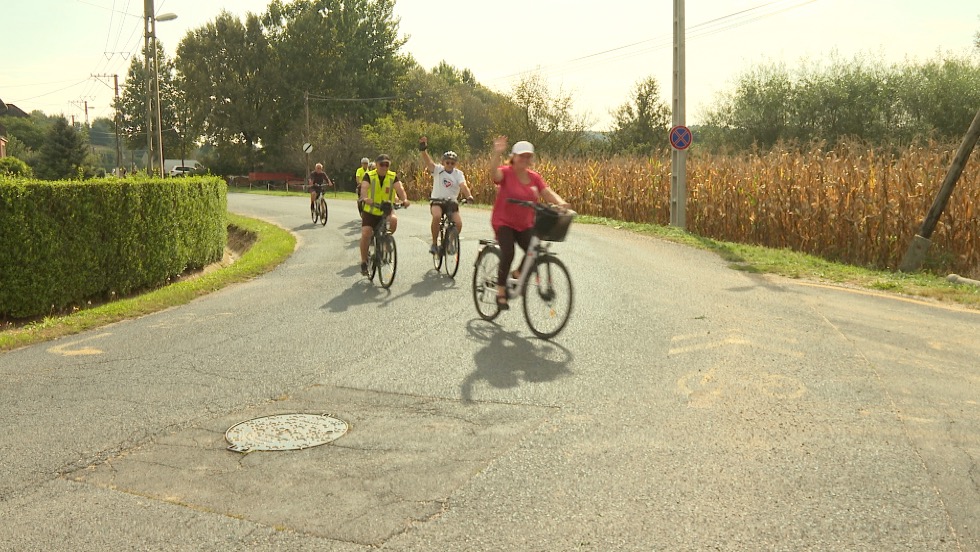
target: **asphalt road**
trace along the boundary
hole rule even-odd
[[[277,223],[299,235],[296,254],[268,275],[164,312],[0,356],[0,550],[515,550],[871,550],[980,551],[980,314],[922,302],[738,272],[710,253],[606,228],[575,224],[567,241],[554,246],[573,274],[577,304],[568,328],[551,343],[532,338],[517,308],[503,314],[496,325],[478,320],[469,291],[477,238],[490,236],[488,211],[464,208],[463,263],[455,282],[431,271],[426,207],[400,211],[398,274],[389,292],[359,277],[354,204],[331,200],[331,221],[325,228],[310,224],[304,199],[231,194],[229,209]],[[236,453],[226,450],[224,431],[239,421],[279,413],[323,413],[347,421],[349,433],[330,444],[300,451]]]

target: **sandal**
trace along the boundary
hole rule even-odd
[[[496,302],[499,310],[509,310],[508,298],[503,296],[496,296]]]

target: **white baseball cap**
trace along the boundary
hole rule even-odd
[[[534,154],[534,145],[527,141],[518,141],[513,145],[512,150],[512,155],[519,155],[527,153]]]

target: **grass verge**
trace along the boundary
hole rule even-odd
[[[922,297],[956,303],[975,309],[980,309],[980,288],[968,285],[954,284],[942,277],[923,272],[909,274],[870,269],[828,261],[822,258],[785,249],[775,249],[716,240],[693,235],[673,227],[624,222],[594,216],[578,216],[577,222],[591,223],[658,237],[673,242],[713,251],[729,262],[731,268],[747,272],[774,274],[790,278],[824,282],[917,297]]]
[[[115,322],[130,319],[187,303],[196,298],[235,283],[248,280],[273,269],[293,252],[296,242],[295,237],[287,231],[269,223],[228,213],[228,223],[236,232],[254,235],[254,243],[237,261],[228,266],[139,295],[111,302],[63,316],[51,316],[24,326],[11,328],[0,332],[0,351],[5,351],[81,332]]]

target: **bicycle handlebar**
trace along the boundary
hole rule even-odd
[[[454,203],[465,204],[470,202],[466,198],[462,198],[458,200],[446,198],[434,198],[430,197],[429,201],[432,203]]]

